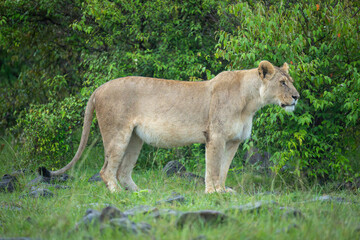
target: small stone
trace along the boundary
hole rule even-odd
[[[7,204],[9,203],[4,203],[0,205],[0,208],[3,209],[15,211],[20,211],[23,209],[17,204],[11,203]]]
[[[171,161],[166,164],[162,171],[169,177],[175,174],[183,172],[186,172],[186,168],[178,161],[174,160],[175,161]]]
[[[88,182],[98,182],[102,181],[102,178],[100,177],[100,173],[98,173],[94,175],[88,179]]]
[[[18,181],[16,177],[11,175],[5,174],[2,178],[0,182],[0,192],[2,191],[9,192],[13,192],[15,190],[15,186]]]
[[[104,207],[110,206],[110,204],[104,203],[87,203],[83,204],[79,204],[75,206],[78,208],[85,207],[95,207],[93,208],[97,207],[101,207],[106,206]]]
[[[51,178],[52,181],[65,182],[74,178],[70,176],[69,175],[65,173],[59,176],[55,176]]]
[[[173,192],[171,197],[168,198],[168,199],[157,201],[156,204],[157,205],[168,203],[172,204],[173,203],[185,203],[185,197],[175,192]]]
[[[293,217],[301,219],[305,218],[305,217],[301,211],[297,209],[293,208],[281,207],[279,207],[279,211],[280,210],[286,211],[283,213],[283,217],[286,218]]]
[[[49,177],[40,175],[35,178],[28,183],[27,186],[33,186],[38,184],[43,183],[49,184],[57,182],[65,182],[71,179],[73,179],[73,177],[71,177],[67,174],[63,174],[59,176],[55,176]]]
[[[179,217],[183,212],[171,209],[159,209],[158,211],[154,211],[148,215],[154,218],[164,218]]]
[[[330,202],[347,203],[352,203],[352,202],[345,199],[346,198],[339,197],[335,197],[327,195],[322,196],[316,197],[310,200],[307,200],[300,203],[303,203],[314,202],[318,201],[323,202]]]
[[[31,192],[27,195],[34,198],[45,197],[53,197],[54,194],[49,190],[44,188],[38,188],[32,187],[31,190]],[[21,196],[23,197],[27,196],[25,195]]]
[[[141,233],[139,232],[145,233],[149,233],[152,227],[150,224],[144,222],[138,223],[136,223],[125,217],[126,218],[114,218],[110,220],[109,224],[104,224],[102,225],[100,230],[102,231],[107,228],[111,228],[117,230],[119,230],[125,233],[136,234]]]
[[[82,226],[89,227],[90,224],[95,225],[99,224],[100,220],[100,215],[102,214],[98,211],[93,209],[88,209],[88,211],[87,209],[84,217],[83,217],[81,221],[80,221],[76,224],[75,229],[77,229]]]
[[[145,222],[139,222],[141,223],[136,223],[136,225],[137,229],[144,233],[149,233],[152,227],[151,225]]]
[[[127,218],[127,215],[126,215],[120,211],[120,210],[115,207],[111,206],[106,206],[102,211],[100,217],[100,222],[102,223],[110,220],[114,218]]]
[[[50,182],[50,179],[48,178],[47,177],[45,181],[43,178],[45,177],[41,176],[37,176],[37,177],[33,179],[28,183],[27,182],[27,186],[31,186],[36,185],[42,182]]]
[[[138,230],[136,224],[127,218],[115,218],[110,220],[110,224],[111,226],[116,228],[122,231],[126,231],[125,232],[137,234],[138,232]]]
[[[181,228],[185,225],[204,224],[204,225],[213,224],[217,224],[225,222],[228,218],[228,216],[221,212],[212,210],[203,210],[199,211],[189,212],[184,212],[177,221],[176,225]]]
[[[258,211],[262,208],[267,205],[274,205],[278,204],[274,201],[258,201],[254,203],[249,203],[242,205],[238,206],[234,206],[227,209],[226,211],[241,212],[251,212]]]
[[[140,214],[146,214],[153,213],[159,211],[158,208],[153,207],[145,205],[138,205],[140,206],[135,206],[134,208],[124,211],[124,214],[127,216],[132,216]]]
[[[71,187],[70,186],[62,185],[54,185],[55,189],[70,189]]]

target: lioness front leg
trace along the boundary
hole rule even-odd
[[[221,192],[223,190],[220,184],[220,173],[221,161],[223,157],[225,148],[225,142],[222,138],[214,136],[206,143],[206,162],[205,185],[205,193]]]
[[[221,162],[220,174],[220,178],[219,179],[221,188],[226,192],[236,192],[230,188],[226,188],[225,184],[229,168],[232,161],[235,155],[240,143],[240,141],[228,141],[226,144],[225,148],[225,152],[223,156],[223,158]]]

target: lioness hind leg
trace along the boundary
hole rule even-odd
[[[136,163],[142,147],[143,145],[143,141],[137,136],[135,132],[133,132],[129,144],[126,149],[123,159],[120,164],[117,171],[117,178],[119,181],[122,187],[131,191],[137,191],[139,190],[137,186],[134,182],[131,176],[132,172],[133,169]]]
[[[118,133],[115,137],[111,138],[103,138],[104,145],[105,151],[105,162],[103,167],[100,172],[100,175],[103,180],[110,191],[113,192],[120,191],[121,189],[117,183],[117,179],[116,177],[118,168],[124,156],[125,151],[129,143],[130,138],[132,133],[124,132],[126,133]]]

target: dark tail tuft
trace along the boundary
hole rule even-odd
[[[38,170],[38,172],[41,176],[49,178],[51,177],[51,172],[44,167],[39,167]]]

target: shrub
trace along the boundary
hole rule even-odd
[[[333,6],[325,3],[320,5],[311,0],[311,4],[296,3],[289,6],[282,4],[276,7],[259,4],[252,6],[246,3],[237,3],[229,5],[225,14],[229,15],[238,22],[237,30],[232,32],[220,31],[218,35],[217,56],[223,58],[229,62],[228,69],[239,69],[256,67],[260,60],[265,59],[279,66],[286,62],[290,63],[290,72],[300,93],[301,97],[295,113],[287,113],[276,106],[266,107],[256,115],[253,130],[253,140],[256,146],[262,149],[273,153],[272,159],[277,165],[273,168],[277,173],[285,165],[290,166],[291,171],[297,175],[302,171],[311,177],[322,177],[334,179],[345,178],[350,179],[355,175],[347,156],[347,150],[359,145],[353,140],[359,132],[359,121],[360,105],[359,101],[360,81],[359,69],[360,63],[358,43],[360,39],[358,28],[359,22],[356,11],[357,7],[350,2],[338,2]]]
[[[74,97],[69,97],[60,102],[54,101],[47,104],[37,105],[31,105],[28,111],[22,112],[21,116],[18,120],[14,130],[21,129],[23,130],[21,137],[22,145],[21,151],[22,159],[22,166],[35,168],[41,165],[49,167],[51,169],[61,167],[70,160],[74,154],[74,150],[77,150],[77,144],[74,143],[75,138],[73,137],[74,129],[78,129],[82,124],[83,121],[81,111],[83,111],[86,102]]]

